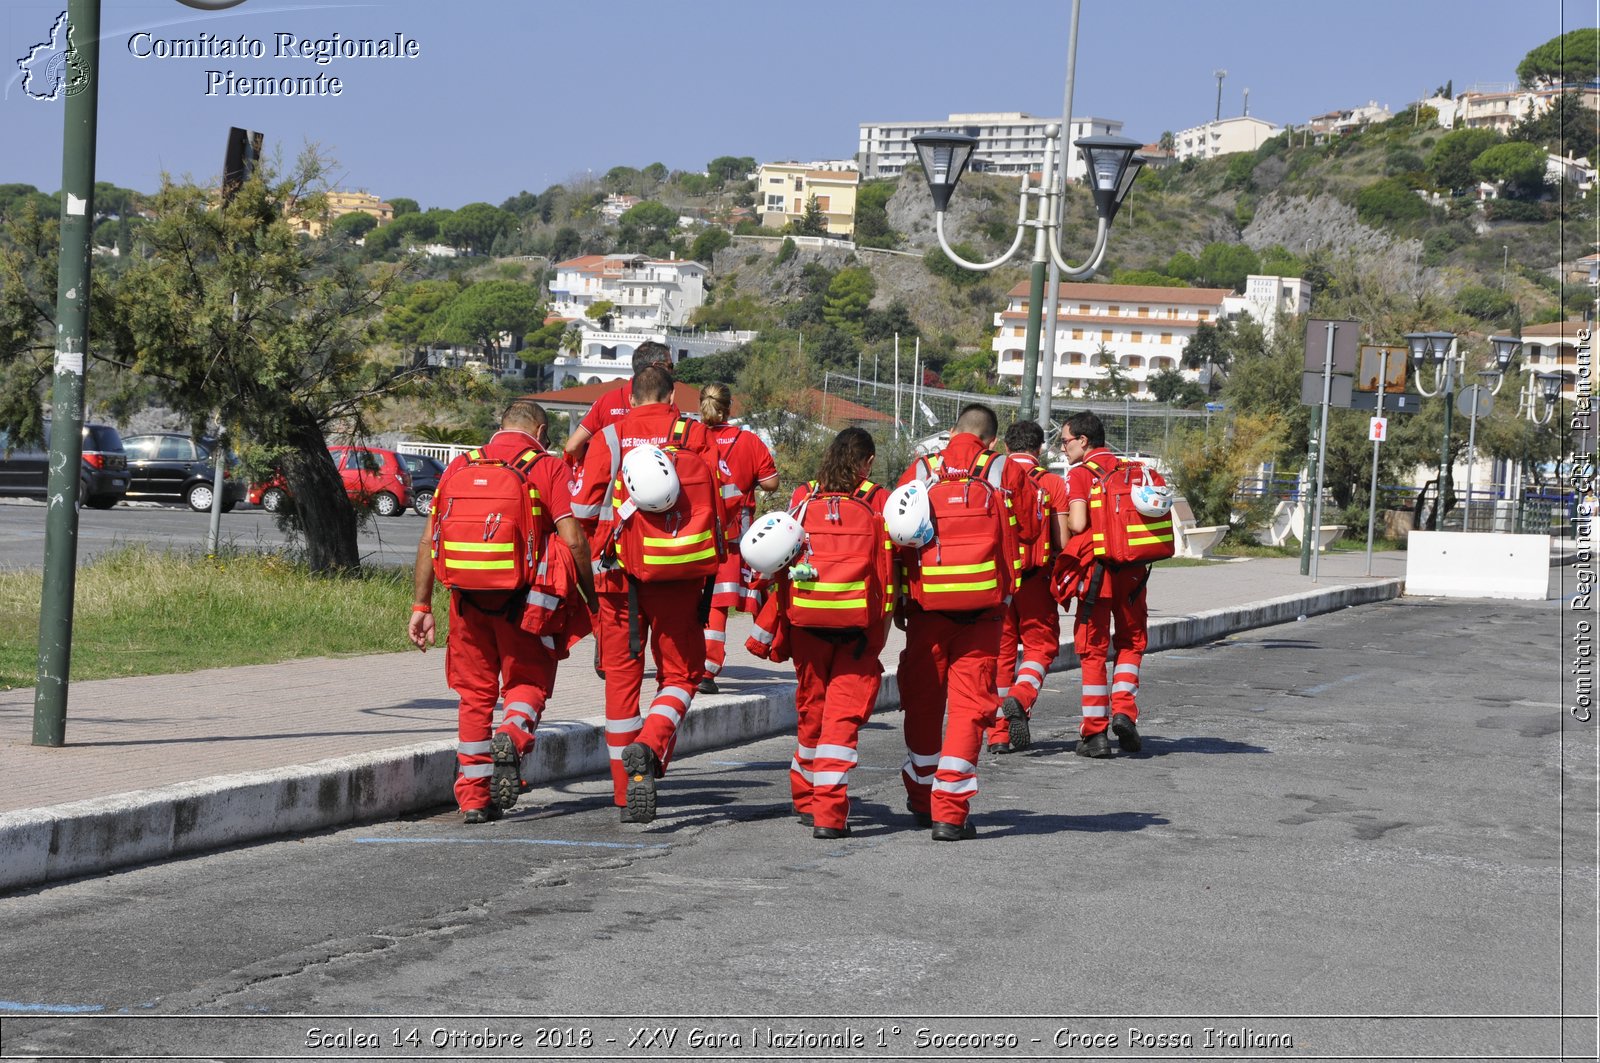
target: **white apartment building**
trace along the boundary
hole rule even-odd
[[[864,179],[897,176],[916,163],[917,155],[910,138],[926,132],[957,132],[978,138],[970,165],[974,171],[1008,174],[1020,174],[1043,171],[1047,125],[1061,124],[1061,119],[1035,117],[1022,112],[953,113],[945,120],[868,123],[860,123],[856,159]],[[1071,143],[1079,138],[1092,135],[1121,135],[1122,121],[1099,117],[1073,117],[1066,139],[1067,180],[1081,180],[1085,172],[1081,155]]]
[[[563,354],[552,361],[553,389],[565,387],[570,380],[582,383],[618,382],[632,377],[632,355],[641,342],[652,341],[663,343],[671,349],[675,363],[685,359],[710,355],[753,341],[759,335],[753,331],[710,332],[669,329],[623,332],[584,327],[579,351],[575,355]]]
[[[685,326],[694,310],[704,303],[706,267],[689,260],[655,260],[641,254],[587,255],[556,264],[556,276],[551,285],[550,316],[584,321],[587,309],[598,301],[612,301],[612,328],[622,332]]]
[[[1081,396],[1092,383],[1105,379],[1103,358],[1121,366],[1135,397],[1150,399],[1148,379],[1168,368],[1179,371],[1187,380],[1200,381],[1200,372],[1181,368],[1182,353],[1199,325],[1248,314],[1272,328],[1278,313],[1301,314],[1310,311],[1310,289],[1301,279],[1250,276],[1243,297],[1225,289],[1070,283],[1060,284],[1054,348],[1053,387],[1055,394]],[[1008,306],[995,314],[996,333],[993,342],[999,376],[1022,379],[1030,284],[1022,282],[1008,292]]]
[[[1374,100],[1365,105],[1342,109],[1311,117],[1306,125],[1319,142],[1331,137],[1354,132],[1368,125],[1388,121],[1393,117],[1387,105],[1380,105]]]
[[[1175,137],[1175,154],[1180,161],[1192,158],[1207,159],[1230,154],[1257,150],[1264,142],[1281,132],[1282,128],[1264,120],[1248,116],[1238,116],[1219,120],[1178,132]]]

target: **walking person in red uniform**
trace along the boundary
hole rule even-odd
[[[963,408],[941,455],[913,462],[900,484],[923,483],[932,520],[927,544],[905,554],[912,596],[897,600],[896,619],[906,622],[906,643],[898,670],[908,756],[902,772],[910,809],[920,825],[931,827],[934,841],[956,841],[976,836],[967,816],[978,789],[976,770],[984,730],[994,724],[999,703],[994,679],[1006,601],[1015,589],[1019,543],[1037,534],[1033,505],[1014,508],[1013,502],[1035,489],[1020,466],[999,460],[992,450],[999,426],[994,410],[976,403]],[[897,529],[897,499],[892,496],[885,506],[891,533]],[[955,539],[956,528],[978,531]],[[952,509],[941,513],[948,495]],[[964,516],[954,506],[968,507]]]
[[[526,591],[480,592],[451,590],[445,667],[448,684],[458,693],[458,772],[454,795],[469,825],[500,819],[503,810],[516,804],[522,785],[521,760],[533,749],[536,729],[554,683],[557,659],[539,636],[524,631],[517,619],[517,598]],[[536,535],[547,541],[554,532],[577,559],[576,579],[588,602],[596,601],[588,569],[589,546],[583,531],[572,514],[564,462],[546,452],[547,416],[540,405],[519,398],[502,415],[501,428],[480,451],[456,457],[441,475],[427,529],[418,544],[414,577],[414,603],[407,636],[423,652],[436,638],[433,610],[435,533],[457,490],[456,480],[470,476],[475,459],[525,468],[524,483],[530,494],[529,516]],[[503,695],[505,710],[501,725],[491,733],[494,710]],[[452,543],[441,543],[448,577]],[[485,564],[467,557],[468,566]]]
[[[791,573],[799,573],[778,588],[789,622],[789,649],[796,669],[797,746],[790,770],[792,803],[802,822],[812,824],[815,839],[836,839],[849,836],[848,777],[856,764],[859,732],[875,705],[882,677],[881,654],[886,640],[893,583],[893,561],[882,518],[888,491],[868,478],[876,455],[872,436],[857,426],[840,432],[824,454],[816,479],[796,489],[790,507],[807,533],[807,544]]]
[[[1112,756],[1107,728],[1117,737],[1120,750],[1136,754],[1143,746],[1137,727],[1139,677],[1148,634],[1147,565],[1105,569],[1095,602],[1079,600],[1073,641],[1080,663],[1082,688],[1080,737],[1076,752],[1082,757],[1101,758]],[[1097,481],[1116,467],[1119,459],[1106,447],[1103,425],[1095,413],[1084,411],[1069,416],[1062,431],[1063,449],[1068,460],[1076,464],[1068,472],[1068,529],[1073,537],[1062,559],[1063,566],[1077,565],[1076,573],[1066,581],[1078,585],[1080,597],[1090,578],[1090,494]],[[1108,681],[1108,661],[1113,669]]]
[[[568,462],[581,462],[591,439],[606,427],[622,419],[631,409],[632,377],[606,392],[594,402],[563,445],[563,452]],[[635,349],[632,358],[632,370],[635,377],[643,369],[654,366],[663,369],[671,376],[673,362],[670,349],[658,341],[645,341]]]
[[[1038,535],[1021,545],[1022,564],[1018,588],[1005,614],[996,674],[997,693],[1002,699],[1000,713],[987,739],[990,753],[1003,754],[1027,749],[1032,742],[1029,721],[1050,666],[1059,652],[1060,628],[1059,606],[1051,592],[1052,565],[1068,538],[1067,525],[1068,498],[1065,480],[1040,464],[1045,433],[1034,421],[1017,421],[1006,431],[1007,462],[1019,465],[1035,488],[1032,500],[1039,525]],[[1030,497],[1025,493],[1014,500],[1020,509],[1027,505]]]
[[[633,378],[630,413],[595,436],[586,453],[583,484],[571,507],[589,534],[600,608],[596,631],[605,683],[605,714],[615,798],[623,823],[650,823],[656,815],[656,779],[665,773],[671,759],[677,728],[688,711],[704,666],[704,638],[698,614],[704,583],[721,561],[720,505],[716,445],[703,425],[681,415],[671,402],[672,378],[662,367],[646,367]],[[703,466],[708,497],[694,500],[693,512],[686,512],[683,528],[706,526],[706,530],[628,538],[627,520],[638,521],[643,504],[621,474],[630,453],[640,447],[692,453]],[[640,701],[646,644],[656,663],[657,688],[646,714],[640,717]],[[628,559],[625,542],[638,542],[655,555]]]
[[[730,387],[722,383],[710,383],[703,386],[700,393],[700,418],[717,444],[722,481],[723,525],[728,540],[728,553],[714,580],[705,627],[705,674],[698,687],[700,693],[719,693],[715,681],[725,663],[727,623],[730,609],[754,614],[761,605],[760,594],[752,585],[752,573],[740,556],[738,543],[754,515],[757,489],[769,493],[777,490],[780,481],[771,451],[756,433],[728,423],[732,399]]]

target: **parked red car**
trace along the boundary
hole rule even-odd
[[[412,501],[411,479],[399,454],[389,449],[338,445],[329,448],[349,496],[356,503],[370,506],[381,516],[401,516]],[[246,500],[270,512],[275,512],[293,502],[286,483],[280,475],[251,486]]]

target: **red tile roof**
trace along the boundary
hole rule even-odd
[[[1231,289],[1219,289],[1080,283],[1061,283],[1059,287],[1059,299],[1064,302],[1139,303],[1220,306],[1225,298],[1234,294]],[[1007,293],[1009,298],[1026,297],[1030,294],[1030,284],[1024,280]]]

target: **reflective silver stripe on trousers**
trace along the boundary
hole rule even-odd
[[[720,594],[727,593],[736,594],[741,590],[741,584],[733,582],[725,582],[713,584],[713,594]]]
[[[1086,718],[1103,718],[1109,716],[1109,707],[1104,705],[1093,706],[1086,704],[1082,706],[1081,715]]]
[[[642,717],[635,716],[630,718],[620,719],[609,719],[605,721],[605,729],[608,733],[619,734],[630,734],[641,730],[643,725]]]
[[[1018,685],[1026,684],[1038,690],[1041,685],[1039,677],[1032,674],[1020,675],[1017,680]]]
[[[954,756],[945,756],[938,759],[938,770],[967,774],[975,774],[976,766],[970,762]]]
[[[798,760],[792,759],[790,767],[791,772],[798,775],[808,782],[813,782],[813,773],[801,766]]]
[[[493,776],[494,764],[472,764],[470,765],[461,765],[459,771],[462,778],[485,778]]]
[[[1024,661],[1019,670],[1020,672],[1034,672],[1040,677],[1045,676],[1045,669],[1044,665],[1036,661]]]
[[[756,627],[752,636],[757,642],[763,645],[770,645],[774,640],[775,636],[775,632],[770,631]]]
[[[1140,666],[1136,664],[1125,663],[1116,665],[1113,670],[1114,674],[1130,673],[1134,676],[1138,676],[1140,672]]]
[[[817,746],[813,758],[820,759],[825,758],[834,760],[845,761],[853,764],[858,762],[858,753],[855,749],[839,745],[825,745]]]
[[[658,692],[654,701],[658,702],[664,698],[670,698],[678,701],[687,709],[692,699],[692,694],[683,688],[673,687],[665,687]]]
[[[1006,697],[1009,693],[1010,689],[1009,687],[997,687],[997,695],[1002,698]]]
[[[504,722],[504,726],[512,727],[520,730],[526,733],[530,731],[529,722],[529,717],[520,716],[508,716]]]
[[[848,771],[829,771],[815,772],[812,777],[813,786],[846,785],[849,775]]]
[[[1137,692],[1139,685],[1137,681],[1132,682],[1117,682],[1111,686],[1112,693],[1133,693]]]
[[[505,707],[508,716],[513,713],[519,713],[531,718],[537,718],[537,714],[530,703],[518,701],[507,703]]]
[[[464,742],[458,742],[458,753],[462,755],[485,755],[491,753],[492,740],[484,740],[486,741]]]
[[[726,632],[710,629],[705,629],[704,634],[705,640],[726,643]]]
[[[1103,685],[1084,685],[1082,688],[1082,694],[1086,697],[1103,697],[1109,695],[1110,687]]]
[[[797,756],[801,756],[813,760],[816,755],[816,748],[797,745]]]
[[[622,757],[623,747],[619,746],[613,746],[608,748],[608,754],[610,759],[614,761],[620,761]]]
[[[976,793],[978,789],[978,784],[975,776],[954,782],[935,779],[932,785],[933,790],[954,794],[965,794]]]
[[[703,669],[710,675],[714,676],[720,674],[721,665],[707,658],[704,662]]]
[[[682,713],[669,705],[658,702],[652,704],[647,715],[652,716],[661,716],[670,720],[674,727],[681,723]]]

